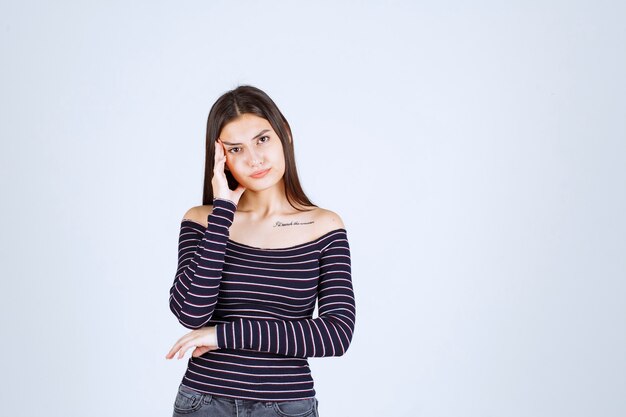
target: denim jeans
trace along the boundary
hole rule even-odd
[[[286,401],[265,401],[236,399],[199,392],[180,384],[175,400],[173,417],[248,417],[319,417],[318,410],[318,401],[315,397],[307,399]]]

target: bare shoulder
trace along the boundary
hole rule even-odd
[[[324,234],[337,229],[342,228],[346,229],[344,223],[340,215],[333,211],[319,207],[315,211],[314,217],[317,224],[318,234]]]
[[[202,225],[206,227],[207,225],[207,220],[208,216],[212,211],[212,205],[204,205],[200,206],[196,206],[189,209],[184,215],[182,220],[190,220],[194,222]]]

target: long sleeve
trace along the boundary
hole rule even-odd
[[[349,245],[345,229],[338,229],[331,241],[321,248],[319,258],[320,274],[318,284],[318,317],[313,319],[291,320],[256,320],[245,318],[239,318],[229,323],[217,324],[216,329],[219,348],[254,350],[299,358],[333,356],[341,356],[346,352],[351,342],[355,325],[356,315],[355,300],[351,277],[351,262]]]
[[[187,328],[194,329],[203,327],[212,317],[217,301],[224,262],[226,246],[229,235],[229,229],[232,224],[237,205],[233,202],[225,199],[214,199],[212,211],[208,216],[208,224],[203,234],[183,221],[181,226],[178,249],[178,267],[173,284],[170,289],[169,308],[177,317],[180,323]]]

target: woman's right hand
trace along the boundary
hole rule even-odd
[[[214,169],[212,181],[213,194],[214,198],[220,198],[230,200],[237,205],[241,196],[246,188],[240,185],[234,190],[230,190],[224,170],[226,159],[225,148],[218,138],[215,144],[215,156]]]

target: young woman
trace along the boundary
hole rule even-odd
[[[179,339],[165,357],[181,359],[188,349],[192,351],[174,403],[174,415],[219,416],[318,416],[318,405],[307,357],[342,356],[350,346],[355,325],[356,313],[351,274],[350,250],[346,230],[339,215],[314,205],[302,190],[296,170],[293,140],[289,124],[270,97],[259,89],[251,86],[241,86],[221,96],[212,107],[208,118],[203,205],[188,209],[181,222],[178,251],[178,267],[169,298],[170,308],[183,326],[193,330]],[[311,318],[317,301],[319,317]]]

